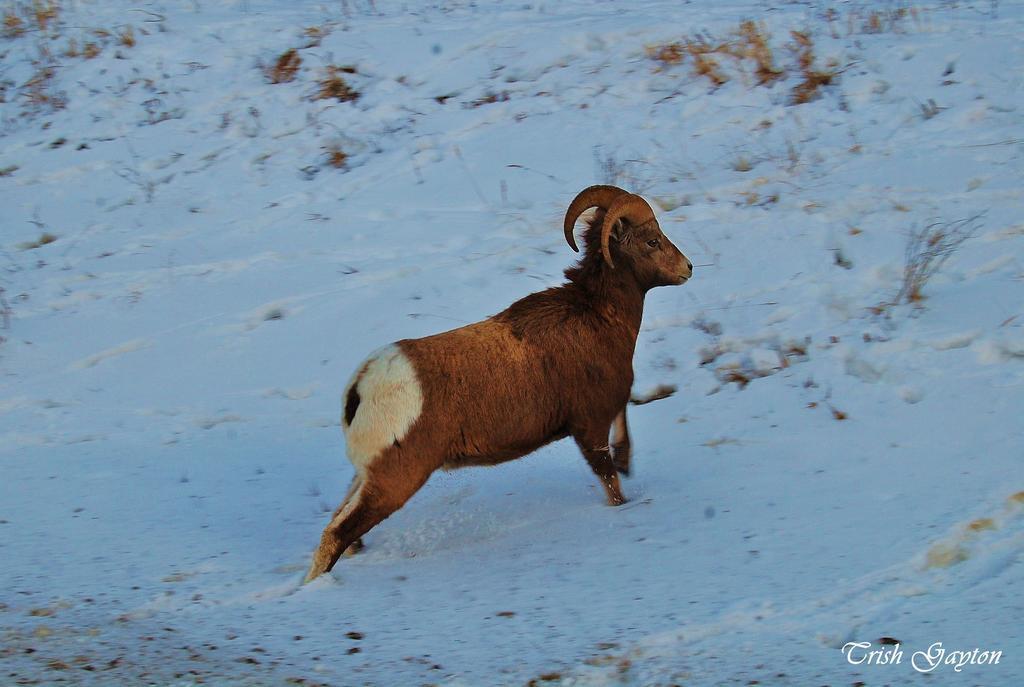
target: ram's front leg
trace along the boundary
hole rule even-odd
[[[628,429],[626,410],[625,405],[613,422],[612,429],[612,441],[611,445],[614,468],[624,476],[629,476],[631,469],[631,442]]]
[[[600,480],[606,492],[609,505],[616,506],[624,504],[626,500],[621,491],[619,479],[613,460],[610,448],[607,444],[608,429],[606,426],[603,432],[586,432],[575,435],[574,437],[581,452],[593,471]]]

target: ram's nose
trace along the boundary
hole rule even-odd
[[[693,273],[693,266],[691,261],[684,255],[682,255],[683,264],[680,276],[684,281],[690,279]]]

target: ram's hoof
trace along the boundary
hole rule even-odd
[[[620,506],[628,502],[626,498],[620,494],[616,496],[609,495],[608,500],[608,505],[615,507],[616,506]]]
[[[328,572],[332,566],[328,559],[321,555],[319,549],[314,555],[310,568],[304,579],[303,584],[307,584],[326,572]]]

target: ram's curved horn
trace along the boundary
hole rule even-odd
[[[581,214],[588,209],[595,206],[607,210],[618,197],[625,195],[629,195],[627,191],[617,187],[608,185],[593,185],[580,192],[571,203],[566,213],[564,221],[564,229],[566,241],[575,252],[580,252],[575,239],[573,229],[576,221]]]
[[[601,235],[601,248],[603,256],[609,267],[614,267],[609,248],[609,241],[611,229],[619,219],[627,219],[632,225],[637,226],[656,220],[654,213],[649,205],[642,197],[632,194],[628,194],[615,200],[607,210],[602,226]]]

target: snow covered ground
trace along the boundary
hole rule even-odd
[[[647,2],[171,2],[111,3],[64,0],[41,22],[8,0],[0,66],[0,684],[327,685],[1015,684],[1024,682],[1024,454],[1024,222],[1024,7],[1014,2],[862,3],[651,0]],[[691,283],[650,293],[635,363],[639,394],[662,383],[679,387],[669,399],[631,408],[635,475],[623,484],[630,503],[614,510],[570,441],[507,465],[438,475],[402,510],[370,534],[366,551],[305,588],[298,585],[321,530],[352,476],[338,431],[339,391],[355,365],[377,345],[468,324],[560,279],[573,257],[560,234],[561,215],[576,191],[594,182],[618,183],[651,199],[666,231],[697,265]],[[909,232],[966,219],[973,231],[912,303],[898,303]],[[696,35],[735,43],[743,19],[760,23],[782,78],[759,85],[754,61],[711,52],[719,87],[674,45]],[[939,642],[948,650],[1002,651],[999,664],[914,670],[912,655]],[[810,102],[795,104],[801,37],[813,47],[813,70],[832,74]],[[843,645],[898,641],[905,655],[894,665],[851,664]],[[329,67],[360,95],[356,100],[316,99]],[[302,62],[278,84],[267,75],[291,48]]]

